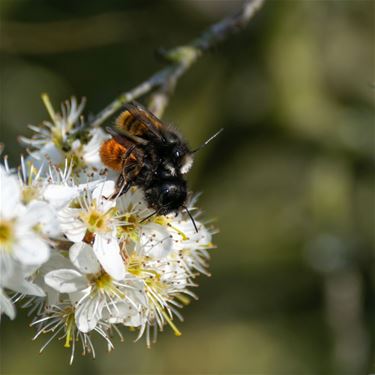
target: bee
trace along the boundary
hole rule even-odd
[[[125,105],[124,110],[117,119],[115,128],[107,128],[107,132],[113,137],[101,145],[100,156],[104,165],[119,173],[114,196],[119,196],[125,193],[133,186],[137,186],[143,189],[147,203],[154,210],[153,214],[143,220],[145,220],[154,215],[165,215],[172,212],[178,212],[182,207],[187,212],[197,230],[194,220],[186,206],[187,194],[187,185],[185,176],[192,166],[194,154],[219,134],[224,129],[221,129],[195,150],[191,150],[180,134],[172,127],[165,124],[153,114],[138,103],[134,102]]]

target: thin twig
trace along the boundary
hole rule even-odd
[[[171,64],[154,74],[148,79],[139,85],[128,91],[123,93],[113,101],[97,115],[89,125],[92,126],[99,126],[118,110],[126,103],[153,91],[155,91],[150,100],[149,107],[157,116],[161,116],[179,79],[203,53],[236,32],[244,28],[257,11],[263,4],[265,0],[245,0],[240,10],[234,14],[213,25],[190,43],[170,50],[162,52],[163,57]]]

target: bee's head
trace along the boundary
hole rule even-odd
[[[157,181],[151,185],[148,189],[145,190],[145,196],[148,203],[151,207],[158,211],[158,214],[163,215],[176,211],[184,205],[186,201],[187,197],[187,190],[186,181],[180,178],[174,178],[172,177],[167,179]]]
[[[186,174],[190,169],[192,165],[193,161],[193,156],[191,152],[188,148],[186,144],[180,143],[174,144],[170,152],[170,157],[173,165],[175,166],[179,173],[184,174]]]

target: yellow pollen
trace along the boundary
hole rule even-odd
[[[107,294],[109,294],[113,296],[115,296],[122,299],[125,298],[125,294],[115,286],[112,280],[111,276],[104,272],[99,275],[100,276],[95,276],[95,277],[91,279],[91,283],[95,286],[97,292],[99,292],[99,293],[103,291]]]
[[[82,208],[80,201],[78,199],[74,199],[74,201],[73,199],[69,205],[69,208],[78,208],[76,209]]]
[[[72,335],[73,331],[75,328],[74,318],[74,314],[71,313],[67,316],[66,321],[66,337],[64,347],[66,348],[70,348],[70,343],[72,340]]]
[[[160,311],[167,322],[174,332],[176,336],[181,336],[182,334],[175,325],[172,321],[168,314],[166,313],[164,309]]]
[[[187,235],[186,237],[186,234],[178,228],[170,224],[170,220],[167,217],[163,216],[157,216],[156,218],[152,219],[153,222],[162,226],[168,225],[166,226],[168,226],[178,233],[184,241],[189,239]]]
[[[108,223],[108,219],[112,214],[113,210],[110,210],[105,213],[102,212],[98,210],[94,208],[90,209],[88,213],[84,213],[80,216],[83,221],[87,224],[87,227],[90,232],[106,232],[110,231],[110,229],[107,224]]]
[[[130,256],[127,269],[130,273],[136,276],[139,276],[143,271],[142,258],[137,256],[131,255],[133,256]]]
[[[30,202],[38,196],[38,189],[32,186],[25,186],[22,191],[22,193],[21,198],[23,203],[26,204]]]
[[[189,240],[189,239],[184,232],[183,232],[178,228],[174,226],[172,226],[169,222],[168,225],[170,227],[178,233],[182,238],[182,240],[187,241],[185,240]]]
[[[52,120],[55,121],[56,119],[56,114],[53,107],[48,94],[46,93],[42,93],[41,98]]]
[[[6,249],[8,251],[12,250],[11,249],[11,245],[13,241],[13,225],[12,221],[2,220],[0,220],[0,245]]]
[[[130,213],[123,215],[123,218],[126,222],[126,224],[121,227],[121,230],[129,234],[130,234],[135,231],[136,231],[137,227],[138,223],[139,225],[139,220],[137,216],[132,214],[128,214]]]
[[[176,296],[176,300],[177,299],[185,305],[189,305],[191,301],[190,298],[185,295],[179,294],[177,294]]]
[[[112,278],[108,274],[104,273],[99,276],[99,277],[95,279],[95,283],[98,289],[111,289],[113,286],[112,282]]]
[[[153,218],[152,221],[157,224],[162,225],[162,226],[167,225],[169,224],[169,220],[164,216],[157,216]]]

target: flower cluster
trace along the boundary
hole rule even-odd
[[[184,213],[154,216],[146,203],[142,189],[133,187],[126,194],[114,196],[116,175],[106,171],[100,160],[99,147],[109,137],[102,129],[86,127],[81,115],[84,105],[73,99],[62,106],[61,113],[55,112],[47,96],[43,96],[51,119],[38,126],[29,126],[36,133],[31,139],[20,138],[29,148],[29,156],[25,161],[22,157],[19,170],[12,170],[6,160],[0,168],[1,187],[0,204],[0,310],[11,318],[15,317],[15,301],[30,309],[37,332],[35,338],[47,334],[48,338],[41,351],[55,338],[62,340],[65,347],[71,348],[71,363],[77,345],[81,345],[84,351],[96,356],[91,336],[97,332],[106,342],[109,350],[113,349],[112,336],[116,332],[122,340],[121,326],[126,326],[137,332],[136,340],[144,336],[149,347],[155,340],[158,332],[169,326],[177,336],[181,334],[175,323],[176,317],[181,320],[180,308],[196,297],[191,288],[196,287],[195,278],[201,273],[208,275],[207,270],[212,231],[200,222],[194,200],[190,200],[188,207],[194,214],[197,232],[190,217]]]

